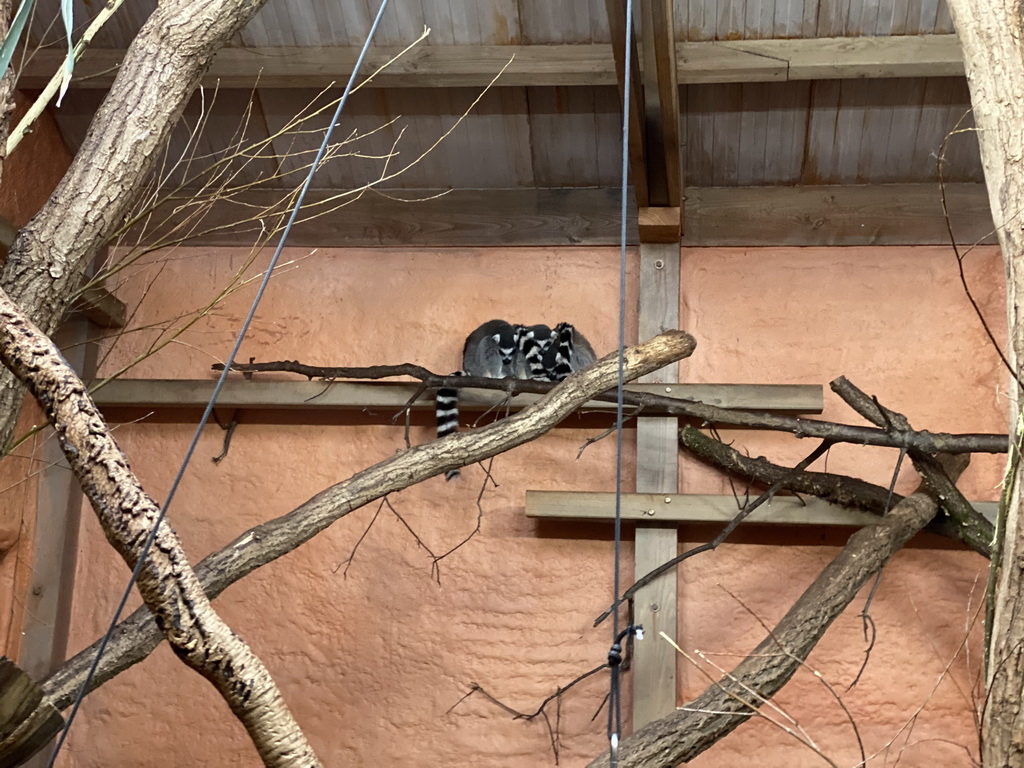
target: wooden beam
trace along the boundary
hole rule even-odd
[[[407,402],[419,385],[402,382],[319,382],[228,379],[218,399],[218,407],[258,410],[308,411],[311,415],[311,424],[323,411],[358,411],[380,409],[382,420],[388,419]],[[629,385],[627,390],[653,393],[690,400],[698,400],[726,408],[742,408],[794,413],[820,413],[823,408],[822,387],[817,385],[762,385],[682,384],[670,383]],[[116,419],[124,410],[194,409],[205,407],[215,385],[214,380],[178,380],[118,379],[108,383],[92,395],[106,416]],[[503,393],[491,390],[464,389],[460,391],[460,411],[477,412],[491,408],[505,399]],[[509,407],[516,410],[539,399],[539,395],[521,394],[512,399]],[[584,406],[589,410],[613,411],[615,403],[593,401]],[[413,405],[413,410],[433,410],[433,397],[426,396]]]
[[[906,36],[676,43],[677,71],[679,83],[725,83],[823,79],[963,76],[963,63],[956,35]],[[372,80],[375,87],[483,87],[512,58],[498,86],[580,86],[615,85],[617,81],[611,45],[441,46],[420,45]],[[203,79],[203,85],[227,88],[320,88],[346,81],[358,54],[358,48],[250,48],[230,47],[220,51]],[[90,48],[75,69],[74,87],[109,89],[125,50]],[[21,72],[18,84],[23,89],[42,89],[64,60],[57,49],[37,50]],[[401,50],[396,48],[372,48],[364,71],[374,71]]]
[[[438,246],[442,247],[618,244],[620,235],[620,191],[616,188],[544,188],[536,189],[472,190],[392,190],[385,196],[370,194],[351,204],[297,224],[290,233],[289,246],[312,247]],[[252,245],[263,228],[254,216],[270,221],[262,212],[280,203],[285,192],[278,190],[258,190],[237,196],[233,202],[217,202],[188,243],[206,246]],[[304,211],[314,216],[325,207],[334,208],[342,200],[323,207],[320,202],[337,196],[337,190],[310,190]],[[152,219],[146,234],[158,240],[179,218],[169,207],[167,225],[155,225]],[[635,238],[637,209],[631,204],[627,213],[629,233]]]
[[[821,246],[948,244],[949,236],[942,211],[940,191],[938,184],[894,184],[886,185],[731,188],[687,188],[687,207],[683,245],[710,246],[789,245],[796,246]],[[983,183],[946,184],[946,196],[953,231],[959,243],[996,243],[987,193]]]
[[[435,199],[407,203],[376,195],[367,196],[354,204],[295,226],[288,243],[301,247],[431,247],[588,245],[619,245],[619,190],[611,188],[540,189],[457,190]],[[917,245],[949,243],[937,183],[841,186],[686,188],[683,246],[830,245]],[[218,203],[207,216],[202,231],[188,243],[201,246],[250,246],[257,238],[257,225],[230,226],[255,210],[279,200],[282,193],[265,190],[246,194],[244,204]],[[996,243],[985,185],[977,183],[948,184],[945,188],[955,237],[963,244]],[[440,190],[401,190],[392,194],[428,198]],[[627,230],[636,243],[637,209],[631,205]],[[308,199],[314,204],[331,193],[312,190]]]
[[[626,39],[626,3],[622,0],[606,0],[605,4],[609,23],[612,55],[615,67],[615,82],[619,89],[620,104],[625,104],[625,67],[627,56],[630,62],[630,79],[628,84],[630,96],[629,111],[629,146],[630,180],[634,189],[634,198],[638,206],[647,206],[649,202],[649,163],[645,119],[645,86],[640,66],[635,32]]]
[[[642,4],[643,18],[643,76],[645,105],[648,191],[649,205],[679,209],[681,205],[680,110],[673,0],[654,0]],[[673,240],[658,240],[652,242],[673,242]],[[644,238],[641,230],[641,242],[649,242]],[[680,219],[676,211],[676,223]],[[644,207],[638,199],[638,206]]]
[[[676,523],[728,523],[738,512],[736,497],[729,495],[633,493],[621,497],[621,512],[623,519],[634,521],[658,521]],[[747,519],[746,523],[841,526],[861,526],[878,522],[879,516],[828,503],[813,497],[780,496],[775,497],[770,504],[758,508]],[[614,518],[614,493],[547,491],[528,490],[526,494],[526,513],[528,517],[567,520],[589,520],[611,522]],[[976,502],[971,504],[990,521],[994,521],[998,506],[997,502]]]
[[[680,302],[680,249],[677,243],[661,244],[641,243],[640,250],[639,298],[639,338],[645,339],[678,326]],[[674,711],[677,699],[677,655],[668,643],[638,643],[634,648],[632,726],[635,730]],[[640,492],[677,493],[679,484],[678,418],[669,417],[645,417],[637,418],[636,491]],[[678,575],[673,571],[658,578],[637,593],[633,602],[633,621],[642,625],[652,638],[662,632],[674,640],[678,633]],[[678,555],[678,528],[653,520],[638,526],[635,535],[634,576],[638,579]],[[678,374],[675,365],[642,377],[642,382],[670,386]]]
[[[84,290],[79,298],[69,309],[69,315],[80,315],[102,329],[124,328],[127,321],[127,306],[104,288],[95,286]]]
[[[639,238],[642,243],[679,243],[682,235],[681,226],[682,210],[678,207],[644,207],[639,209],[638,224]]]

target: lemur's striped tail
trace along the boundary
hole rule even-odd
[[[458,404],[458,389],[442,388],[437,391],[436,398],[436,409],[437,437],[441,438],[457,432],[459,427]],[[460,475],[460,471],[456,468],[445,472],[445,478],[450,481]],[[464,371],[456,371],[451,375],[456,376],[465,375]]]

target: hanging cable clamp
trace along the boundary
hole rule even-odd
[[[620,665],[622,661],[622,641],[628,636],[632,635],[638,640],[643,640],[643,629],[642,625],[629,625],[619,633],[609,651],[608,656],[608,664],[612,667],[616,667]]]

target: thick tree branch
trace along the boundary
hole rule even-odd
[[[541,400],[516,414],[476,430],[460,433],[403,451],[323,491],[284,516],[252,528],[222,550],[205,558],[195,570],[210,599],[254,570],[290,552],[350,512],[393,491],[405,488],[451,469],[488,458],[529,441],[545,433],[597,393],[612,387],[617,379],[617,357],[613,354],[570,376]],[[146,657],[161,639],[147,610],[141,608],[119,626],[98,669],[93,688]],[[691,355],[696,343],[691,336],[681,331],[669,331],[625,352],[625,374],[627,382]],[[91,646],[71,659],[43,682],[47,702],[62,710],[68,706],[96,650]]]
[[[0,286],[46,334],[51,333],[64,313],[83,274],[99,250],[120,227],[186,103],[216,53],[262,7],[266,0],[165,0],[160,2],[131,44],[112,87],[93,120],[88,133],[65,176],[42,209],[18,235],[0,275]],[[23,393],[13,376],[3,369],[0,373],[0,450],[9,443]]]
[[[177,655],[216,687],[248,732],[265,765],[280,768],[321,766],[264,665],[245,643],[218,617],[184,554],[180,541],[165,520],[161,522],[136,583],[149,610]],[[57,434],[61,449],[100,521],[107,539],[133,569],[142,555],[144,543],[159,518],[160,510],[154,500],[145,493],[83,384],[46,335],[0,289],[0,358],[39,401]]]
[[[833,423],[754,411],[727,409],[694,401],[645,393],[625,392],[623,401],[630,406],[642,406],[645,415],[668,415],[697,420],[706,423],[790,432],[798,437],[897,448],[915,447],[926,453],[1006,453],[1009,438],[1004,434],[965,434],[933,433],[925,430],[894,433],[889,430]],[[279,361],[262,363],[235,364],[232,369],[243,373],[266,372],[292,372],[311,378],[360,378],[377,379],[395,376],[410,376],[423,382],[424,389],[441,387],[490,389],[512,392],[545,393],[551,390],[552,384],[536,381],[466,377],[439,376],[418,365],[408,364],[366,367],[325,367],[305,365],[296,361]],[[591,399],[614,402],[616,398],[614,392],[595,393]],[[214,370],[222,370],[222,365],[213,365]]]
[[[1006,268],[1008,331],[1008,357],[1015,381],[1010,389],[1010,426],[1016,440],[1021,425],[1022,366],[1024,362],[1024,124],[1024,11],[1019,0],[949,0],[948,7],[960,40],[992,216]],[[989,589],[994,595],[986,626],[988,690],[983,720],[982,761],[985,766],[1024,768],[1024,706],[1024,579],[1024,468],[1015,449],[1006,472],[998,527],[1000,538],[993,558]]]
[[[791,468],[775,464],[762,457],[752,458],[688,425],[680,431],[680,444],[700,459],[730,474],[768,486],[781,481],[781,487],[787,490],[812,495],[832,503],[881,515],[885,512],[889,494],[888,489],[857,478],[831,473],[807,471],[794,474]],[[943,507],[925,530],[961,541],[985,557],[991,557],[991,538],[982,541],[971,535],[961,526],[949,518]],[[893,493],[890,505],[900,501],[905,497]]]
[[[898,504],[875,525],[864,527],[853,534],[842,551],[819,575],[770,634],[725,678],[707,689],[696,699],[667,717],[649,724],[622,742],[619,757],[620,768],[672,768],[693,758],[730,733],[749,718],[758,705],[751,691],[766,699],[774,696],[794,674],[832,622],[849,604],[872,575],[935,515],[937,503],[922,487]],[[949,477],[957,478],[968,463],[968,457],[960,456],[946,462]],[[610,762],[606,752],[590,764],[591,768],[606,768]]]

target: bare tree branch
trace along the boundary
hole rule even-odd
[[[957,524],[961,530],[961,540],[978,551],[986,548],[990,553],[994,534],[993,525],[975,509],[943,471],[934,457],[914,448],[909,448],[908,453],[916,469],[941,502],[943,508]],[[902,414],[888,409],[856,387],[844,377],[839,377],[831,383],[831,389],[855,410],[871,422],[896,434],[905,434],[913,431],[906,417]]]
[[[724,679],[709,687],[697,698],[667,717],[649,724],[622,742],[619,753],[619,765],[623,768],[672,768],[693,758],[730,733],[753,715],[751,709],[742,702],[752,690],[765,699],[774,696],[794,674],[835,618],[846,608],[869,578],[933,517],[939,505],[922,487],[898,504],[875,525],[862,528],[852,535],[844,549],[819,575],[770,634]],[[968,456],[943,460],[950,478],[957,479],[969,461]],[[606,753],[589,763],[591,768],[608,768],[610,756]]]
[[[890,430],[848,425],[738,409],[727,409],[695,401],[652,394],[626,391],[624,395],[624,403],[644,408],[644,415],[668,415],[693,419],[706,423],[790,432],[798,437],[897,448],[917,448],[926,453],[1007,453],[1008,436],[1004,434],[953,434],[911,430],[893,434]],[[364,367],[325,367],[305,365],[297,361],[279,361],[262,363],[234,364],[232,369],[243,373],[266,372],[292,372],[311,378],[359,378],[378,379],[396,376],[410,376],[423,382],[425,388],[475,388],[499,390],[514,393],[526,392],[543,394],[551,390],[553,384],[524,380],[439,376],[420,366],[411,364]],[[591,399],[614,402],[615,394],[610,393],[596,393]],[[222,370],[223,365],[215,364],[213,370]]]
[[[323,491],[284,516],[252,528],[222,550],[207,557],[194,569],[209,597],[214,598],[228,586],[258,568],[290,552],[350,512],[393,491],[405,488],[451,469],[493,456],[539,437],[597,393],[608,389],[618,380],[617,356],[611,355],[569,377],[538,402],[512,416],[476,430],[453,435],[405,450]],[[93,688],[146,657],[161,639],[148,611],[141,608],[120,624],[97,671]],[[691,355],[696,343],[690,335],[680,331],[669,331],[625,352],[625,376],[628,381]],[[75,656],[42,683],[47,696],[43,701],[62,709],[69,705],[96,649],[92,645]]]
[[[215,686],[248,732],[265,765],[280,768],[321,766],[264,665],[245,643],[218,617],[184,554],[181,543],[166,521],[160,523],[136,584],[146,604],[178,657]],[[50,341],[0,288],[0,358],[39,401],[55,430],[63,453],[95,511],[109,542],[132,568],[143,556],[143,546],[160,517],[159,505],[146,494],[81,381]]]
[[[762,457],[752,458],[688,425],[680,431],[680,444],[700,459],[728,473],[769,486],[782,480],[782,488],[799,493],[809,494],[838,505],[863,510],[879,515],[884,514],[888,497],[888,489],[860,479],[839,474],[807,471],[794,474],[790,468],[775,464]],[[965,529],[947,516],[943,500],[939,515],[926,527],[927,531],[961,541],[985,557],[991,557],[991,538],[984,540],[966,534]],[[893,493],[892,502],[897,503],[905,497]]]

